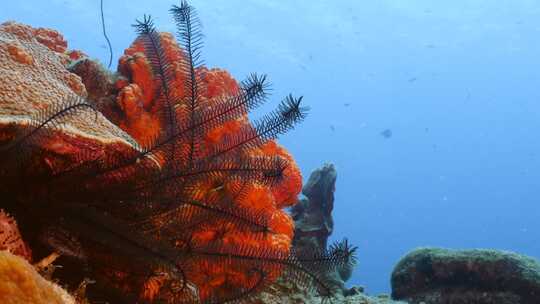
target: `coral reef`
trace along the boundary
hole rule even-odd
[[[275,141],[278,136],[293,129],[306,115],[301,98],[287,96],[274,111],[255,121],[248,119],[248,113],[266,101],[268,89],[267,77],[254,74],[239,84],[226,70],[206,68],[199,60],[202,43],[198,20],[191,6],[184,1],[171,9],[178,35],[157,32],[150,18],[146,16],[135,25],[138,36],[120,59],[117,73],[111,73],[80,51],[70,50],[61,34],[53,30],[7,22],[0,25],[0,303],[75,303],[75,299],[60,287],[44,279],[36,270],[52,263],[63,265],[53,276],[72,290],[79,286],[88,287],[88,297],[96,302],[123,303],[320,303],[332,298],[340,303],[454,303],[537,303],[540,296],[540,266],[537,261],[517,254],[488,250],[453,251],[441,249],[419,249],[403,258],[392,273],[392,296],[369,297],[358,287],[347,289],[344,284],[350,276],[355,262],[355,249],[345,241],[328,245],[328,238],[333,230],[332,213],[337,172],[330,163],[312,173],[303,190],[300,171],[289,152]],[[296,204],[300,189],[306,197]],[[284,211],[291,206],[292,218]],[[28,262],[42,260],[33,267]],[[88,278],[97,282],[87,286]]]
[[[179,46],[172,35],[157,32],[147,16],[135,26],[139,36],[120,61],[118,75],[111,75],[79,51],[67,51],[67,44],[57,32],[11,23],[0,26],[0,193],[3,199],[1,207],[12,213],[20,224],[21,232],[37,257],[52,249],[62,255],[58,262],[69,268],[66,280],[78,284],[86,276],[97,279],[96,287],[88,293],[100,300],[177,303],[244,302],[265,289],[281,275],[324,298],[333,297],[336,286],[323,275],[337,268],[347,267],[354,262],[354,251],[345,242],[304,254],[292,248],[293,222],[282,208],[294,204],[301,187],[301,174],[289,153],[275,142],[275,138],[293,128],[306,115],[301,99],[287,96],[274,111],[253,122],[248,119],[247,113],[267,100],[266,76],[252,75],[239,85],[226,71],[206,68],[199,63],[201,39],[197,18],[191,6],[184,1],[171,10],[178,29]]]
[[[25,304],[29,303],[36,304],[76,304],[75,299],[57,285],[47,281],[39,275],[33,267],[25,260],[6,251],[0,251],[0,303],[9,304]]]
[[[392,298],[408,301],[410,303],[438,304],[443,303],[465,303],[530,304],[537,303],[540,296],[540,264],[537,260],[521,255],[509,252],[492,250],[451,250],[436,248],[420,248],[406,255],[396,266],[392,274]]]

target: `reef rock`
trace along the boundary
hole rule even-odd
[[[36,304],[76,304],[75,299],[59,286],[46,280],[37,273],[33,266],[23,259],[6,251],[0,251],[0,303],[7,304],[25,304],[29,303]]]
[[[291,212],[295,223],[295,236],[294,243],[296,247],[308,250],[313,249],[325,249],[327,245],[327,241],[333,230],[334,222],[333,224],[332,213],[334,202],[334,195],[337,172],[333,164],[326,164],[322,167],[312,172],[307,182],[302,189],[302,194],[307,197],[300,200],[300,202],[292,208]]]
[[[86,89],[89,99],[94,101],[98,105],[98,109],[102,112],[104,107],[102,104],[105,98],[114,96],[116,92],[113,80],[113,75],[108,71],[99,63],[81,54],[82,58],[74,57],[76,58],[68,67],[69,71],[79,76]]]
[[[393,271],[391,280],[393,298],[407,301],[411,303],[436,304],[453,303],[458,304],[462,303],[489,304],[493,303],[502,304],[531,304],[540,303],[540,264],[537,260],[521,255],[509,252],[490,250],[464,250],[460,251],[435,248],[422,248],[414,251],[405,256],[397,265]]]
[[[325,164],[320,168],[311,173],[307,183],[303,186],[302,193],[306,198],[301,199],[298,204],[291,208],[291,213],[295,223],[295,231],[293,245],[297,250],[307,252],[315,252],[325,250],[327,247],[328,237],[332,234],[334,225],[332,215],[334,200],[335,185],[337,177],[337,172],[333,164]],[[328,276],[343,290],[344,294],[349,294],[353,291],[346,289],[344,284],[350,277],[352,273],[352,268],[348,267],[344,267],[335,273],[329,273]]]

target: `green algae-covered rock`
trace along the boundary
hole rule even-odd
[[[517,304],[540,304],[540,263],[536,260],[526,256],[504,251],[488,250],[451,250],[436,248],[422,248],[409,253],[396,265],[391,278],[393,298],[407,301],[411,303],[440,304],[448,303],[457,304],[465,303],[486,304],[491,303],[504,304],[508,303]]]

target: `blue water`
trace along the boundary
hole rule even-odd
[[[419,246],[440,246],[456,248],[484,247],[512,250],[540,258],[540,35],[540,2],[534,0],[376,1],[312,1],[242,0],[194,1],[204,25],[206,40],[204,55],[209,66],[225,68],[240,80],[251,72],[268,73],[273,84],[274,105],[285,94],[303,95],[312,109],[309,118],[296,130],[281,138],[280,142],[292,151],[306,178],[310,172],[325,162],[335,162],[338,172],[335,212],[335,239],[347,237],[359,247],[359,266],[350,283],[366,285],[369,293],[388,292],[391,267],[408,251]],[[63,33],[73,49],[80,49],[103,62],[109,61],[99,22],[99,0],[29,0],[24,1],[1,1],[0,21],[15,20],[33,25],[54,28]],[[157,25],[163,32],[175,29],[166,11],[177,1],[105,0],[105,16],[116,59],[135,37],[130,25],[145,13],[155,15]],[[392,130],[392,137],[386,138],[380,135],[386,129]]]

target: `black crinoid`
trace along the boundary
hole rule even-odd
[[[116,289],[117,302],[186,303],[230,303],[248,302],[282,276],[303,288],[311,288],[324,299],[331,299],[338,289],[326,274],[342,267],[348,267],[355,262],[354,249],[345,241],[320,252],[299,252],[290,247],[290,219],[276,207],[262,203],[273,189],[282,187],[291,161],[277,153],[261,153],[277,136],[291,129],[307,115],[300,98],[287,96],[274,111],[251,123],[247,120],[247,113],[265,102],[268,96],[268,85],[265,76],[252,75],[233,93],[209,97],[207,73],[201,62],[202,33],[194,10],[186,1],[171,9],[177,28],[177,39],[183,48],[181,58],[173,62],[149,16],[134,25],[154,80],[154,114],[160,126],[159,130],[137,141],[124,137],[132,149],[109,149],[107,143],[89,140],[72,155],[49,155],[46,148],[81,124],[103,120],[103,114],[94,107],[94,102],[80,97],[66,96],[65,101],[46,108],[13,127],[16,131],[10,139],[2,138],[0,178],[0,195],[6,199],[1,206],[17,216],[24,235],[35,248],[42,244],[62,254],[64,264],[84,265],[84,275],[94,278],[106,288],[96,288],[93,296],[98,297],[106,290]],[[207,135],[232,123],[235,127],[210,143]],[[73,278],[73,268],[66,267],[64,276]]]

